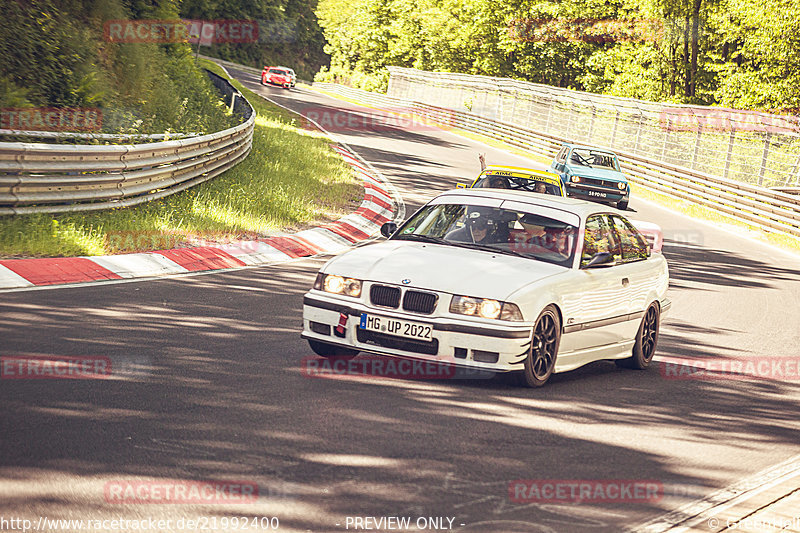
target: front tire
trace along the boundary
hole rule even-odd
[[[322,357],[331,358],[338,358],[346,360],[350,360],[359,354],[359,350],[354,350],[337,346],[315,340],[307,339],[310,347],[314,353]]]
[[[618,201],[616,208],[620,210],[627,210],[628,206],[628,200]]]
[[[560,341],[561,327],[560,320],[557,310],[553,305],[549,305],[540,314],[533,328],[531,340],[531,345],[524,363],[524,370],[519,373],[519,384],[528,387],[541,387],[548,381],[554,370]]]
[[[636,369],[646,369],[650,364],[653,358],[657,344],[660,324],[660,307],[654,302],[646,311],[636,337],[635,343],[631,357],[614,361],[618,366]]]

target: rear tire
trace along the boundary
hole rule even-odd
[[[554,305],[548,305],[540,314],[533,328],[531,338],[531,345],[524,363],[524,370],[518,374],[518,385],[532,387],[541,387],[548,381],[554,371],[556,359],[560,342],[561,326],[558,313]]]
[[[660,309],[657,303],[653,303],[648,308],[643,318],[636,336],[635,343],[631,357],[614,361],[618,366],[626,368],[639,369],[646,369],[650,364],[653,358],[657,345],[660,322]]]
[[[345,360],[350,360],[359,354],[358,350],[349,349],[314,340],[307,339],[310,347],[314,353],[322,357],[331,358],[337,358]]]

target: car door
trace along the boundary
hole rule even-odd
[[[626,339],[627,330],[624,324],[630,308],[629,284],[625,282],[626,273],[619,267],[623,267],[621,246],[605,213],[589,216],[585,225],[584,238],[581,254],[581,267],[577,274],[576,282],[564,289],[562,303],[564,310],[565,321],[560,352],[583,352],[587,361],[616,353],[614,347]],[[600,252],[609,252],[615,260],[609,265],[586,268],[586,265],[593,255]]]
[[[628,340],[634,338],[645,310],[649,304],[648,295],[652,293],[653,279],[652,267],[648,262],[648,247],[646,241],[641,235],[624,217],[617,215],[609,215],[608,219],[621,248],[620,273],[627,284],[628,294],[627,311],[629,318],[623,333]]]
[[[563,174],[565,166],[564,163],[566,160],[566,155],[568,151],[568,147],[564,145],[555,157],[551,167],[555,173],[559,174]]]

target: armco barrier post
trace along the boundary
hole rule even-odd
[[[699,152],[702,134],[702,124],[698,121],[696,134],[695,141],[694,151],[693,153],[692,162],[690,166],[693,170],[697,170]]]
[[[764,177],[767,167],[768,155],[769,155],[772,132],[767,132],[765,137],[764,144],[764,148],[762,156],[761,166],[759,174],[758,185],[762,187]]]
[[[729,140],[723,175],[723,178],[727,179],[731,163],[736,132],[735,128],[731,125],[731,132],[730,130]]]

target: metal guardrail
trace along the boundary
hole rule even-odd
[[[219,132],[183,139],[141,144],[111,145],[78,145],[8,142],[0,143],[0,215],[89,211],[129,206],[165,197],[213,178],[237,164],[250,153],[256,114],[247,100],[225,79],[208,72],[212,82],[230,103],[232,109],[242,115],[244,123]]]
[[[766,187],[800,186],[800,116],[786,114],[782,115],[713,107],[661,103],[578,91],[506,78],[429,71],[389,66],[390,75],[388,95],[398,98],[471,113],[495,120],[570,139],[576,142],[603,146],[700,172]]]
[[[670,163],[654,161],[638,153],[616,150],[622,161],[622,168],[632,182],[660,193],[710,207],[727,215],[768,229],[800,237],[800,197],[756,185],[711,175]],[[407,110],[442,125],[491,137],[520,148],[553,157],[564,142],[572,142],[569,138],[546,134],[514,124],[510,124],[471,113],[436,106],[328,83],[314,83],[315,87],[374,106]]]
[[[137,139],[141,139],[155,141],[170,140],[198,136],[200,133],[187,133],[177,132],[157,134],[122,134],[90,133],[47,131],[16,130],[8,129],[0,129],[0,136],[5,137],[18,137],[28,139],[32,139],[36,138],[54,140],[106,141],[133,141]]]

